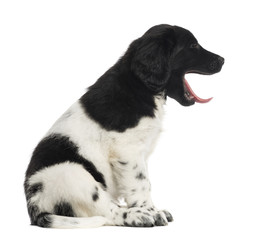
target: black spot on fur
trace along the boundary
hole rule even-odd
[[[78,152],[78,147],[67,137],[58,134],[54,134],[47,137],[42,140],[38,145],[34,151],[26,173],[26,179],[28,178],[36,172],[46,167],[66,162],[71,162],[76,163],[81,165],[93,176],[96,181],[101,183],[106,189],[107,186],[103,174],[99,172],[96,168],[93,163],[80,156]]]
[[[146,178],[146,176],[141,172],[136,175],[136,179],[141,180],[147,179]]]
[[[59,203],[54,206],[54,213],[57,215],[72,217],[75,217],[75,215],[73,211],[72,206],[68,203],[63,201]]]
[[[93,201],[95,201],[96,202],[99,198],[98,188],[96,185],[95,190],[95,192],[93,192],[92,197]]]
[[[99,198],[98,192],[94,193],[93,193],[92,197],[93,201],[97,201]]]
[[[126,219],[127,217],[127,212],[124,212],[123,215],[123,219]]]

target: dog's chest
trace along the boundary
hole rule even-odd
[[[120,133],[116,132],[109,132],[109,139],[111,139],[110,150],[110,158],[116,159],[123,158],[141,157],[142,155],[145,159],[153,149],[156,142],[160,134],[162,126],[162,120],[164,113],[163,107],[164,99],[158,98],[155,100],[156,104],[155,117],[151,118],[152,117],[143,117],[139,122],[136,127],[128,129],[124,132]]]

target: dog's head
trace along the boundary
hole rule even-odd
[[[174,99],[184,106],[188,106],[193,104],[196,102],[204,103],[209,101],[211,99],[201,99],[195,94],[184,77],[188,73],[194,73],[210,75],[220,71],[224,63],[224,58],[221,57],[202,48],[191,32],[181,27],[166,25],[157,25],[148,30],[142,37],[136,40],[130,45],[129,50],[131,57],[131,70],[135,76],[139,79],[153,92],[158,93],[165,90],[168,96]]]

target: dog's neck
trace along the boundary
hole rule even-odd
[[[155,116],[161,120],[162,120],[165,113],[164,108],[164,106],[166,102],[166,94],[163,92],[161,93],[157,95],[156,95],[154,99],[156,107]]]

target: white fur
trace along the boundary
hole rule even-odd
[[[104,217],[99,216],[89,217],[83,217],[79,218],[73,217],[67,217],[55,215],[52,216],[53,220],[53,223],[52,228],[64,228],[62,229],[69,228],[92,228],[99,227],[104,225],[108,225],[107,222],[109,221]]]

